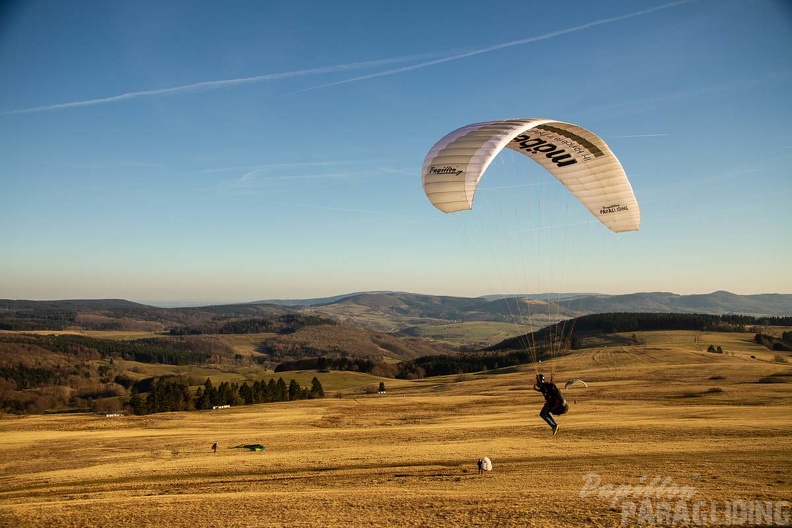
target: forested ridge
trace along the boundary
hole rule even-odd
[[[639,313],[624,312],[587,315],[555,324],[532,333],[505,340],[498,344],[488,348],[488,350],[503,350],[524,348],[528,343],[540,346],[559,341],[566,342],[573,350],[580,338],[590,335],[642,331],[665,330],[734,331],[746,332],[749,327],[774,326],[792,326],[792,316],[784,317],[758,317],[731,314],[725,315],[700,314],[656,313]]]
[[[130,374],[123,362],[178,366],[266,364],[277,372],[300,370],[349,370],[383,377],[411,379],[440,375],[476,372],[529,363],[585,346],[589,337],[619,334],[622,344],[641,344],[623,334],[656,330],[684,330],[718,332],[755,332],[755,342],[773,351],[792,352],[792,332],[768,331],[772,327],[792,327],[792,317],[755,317],[740,315],[642,313],[610,313],[584,316],[549,326],[533,333],[512,338],[486,349],[470,351],[424,340],[364,330],[317,317],[288,314],[225,321],[217,330],[275,336],[263,337],[252,356],[240,356],[224,335],[197,335],[191,332],[163,337],[128,340],[101,339],[82,335],[39,335],[19,333],[0,333],[0,410],[7,412],[38,412],[57,407],[70,407],[99,410],[110,401],[129,406],[138,401],[132,396],[166,391],[179,402],[165,407],[180,409],[187,407],[199,409],[217,400],[210,393],[176,398],[175,393],[184,394],[184,382]],[[233,389],[235,403],[273,401],[273,391],[241,384]],[[157,395],[150,405],[146,401],[134,407],[137,411],[163,408]],[[307,393],[291,388],[289,392],[292,400]]]
[[[347,295],[301,303],[296,301],[268,301],[184,308],[180,307],[162,308],[118,299],[38,301],[0,299],[0,330],[62,330],[66,329],[172,331],[176,333],[217,333],[224,324],[235,320],[263,318],[292,314],[332,318],[351,321],[360,326],[378,330],[407,329],[422,324],[432,324],[436,321],[512,321],[515,313],[555,315],[557,320],[579,316],[614,312],[683,314],[741,314],[779,316],[784,317],[792,314],[792,294],[737,295],[729,292],[719,291],[707,294],[679,295],[668,292],[644,292],[620,295],[586,294],[548,294],[532,296],[497,295],[472,298],[425,295],[405,292],[372,292]]]
[[[192,365],[203,364],[217,351],[212,348],[201,344],[197,340],[149,338],[125,341],[95,338],[86,336],[68,334],[52,335],[0,334],[0,343],[32,344],[55,353],[82,358],[116,358],[133,361],[174,365]]]
[[[552,325],[535,332],[511,338],[480,352],[449,355],[445,354],[425,356],[400,364],[397,377],[411,379],[437,375],[461,374],[534,362],[550,358],[553,354],[580,348],[586,337],[643,331],[678,330],[729,332],[743,332],[758,331],[754,340],[772,350],[792,351],[792,332],[784,332],[781,338],[760,333],[762,328],[772,326],[792,326],[792,317],[756,317],[737,315],[644,313],[608,313],[584,316]]]
[[[333,325],[338,323],[331,319],[323,317],[297,314],[285,314],[268,317],[234,319],[229,321],[215,321],[193,326],[180,326],[171,328],[168,333],[172,335],[228,334],[244,334],[265,333],[288,334],[293,333],[306,326]]]
[[[218,388],[213,388],[209,379],[196,394],[189,393],[189,379],[183,376],[160,376],[141,378],[130,373],[125,366],[126,361],[152,364],[191,366],[234,361],[238,357],[228,343],[210,336],[187,336],[120,341],[76,335],[0,334],[0,412],[17,413],[35,413],[58,407],[106,412],[120,410],[123,400],[130,411],[139,414],[183,410],[204,409],[219,405],[234,405],[285,401],[324,396],[320,381],[315,379],[310,388],[300,387],[294,379],[280,391],[281,380],[266,385],[261,381],[237,383],[221,383]]]

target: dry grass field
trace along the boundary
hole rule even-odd
[[[681,524],[700,525],[789,525],[792,496],[792,367],[752,343],[750,334],[642,333],[643,346],[587,349],[542,366],[546,374],[552,366],[558,379],[583,378],[590,387],[565,390],[571,411],[558,419],[561,429],[555,438],[538,416],[542,397],[531,390],[534,368],[416,381],[386,380],[388,394],[367,395],[341,391],[325,399],[186,413],[114,417],[82,415],[0,417],[0,526],[151,526],[216,527],[269,526],[449,526],[546,527],[619,526],[624,518],[628,524]],[[493,471],[478,475],[476,460],[486,455],[493,461]],[[231,448],[249,442],[265,444],[266,451],[253,452]],[[613,497],[613,490],[618,487],[639,497]],[[707,345],[724,346],[725,354],[706,353]],[[754,504],[773,510],[755,513]],[[655,481],[651,491],[637,487]]]

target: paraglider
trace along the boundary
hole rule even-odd
[[[557,178],[597,219],[614,232],[637,231],[640,224],[640,211],[630,183],[619,161],[604,141],[592,132],[573,124],[548,119],[526,118],[475,123],[455,130],[438,141],[429,151],[424,160],[422,172],[422,184],[427,197],[436,208],[447,213],[471,209],[478,183],[492,161],[506,147],[530,157]]]
[[[564,386],[565,389],[568,389],[572,387],[577,385],[581,385],[585,388],[589,388],[586,382],[580,379],[571,379],[566,382]]]
[[[604,140],[592,132],[575,124],[544,118],[517,118],[474,123],[452,131],[435,143],[425,157],[422,169],[422,183],[424,191],[431,204],[442,212],[449,213],[473,209],[473,201],[481,179],[494,159],[506,148],[532,159],[558,180],[598,221],[615,233],[638,231],[641,221],[640,209],[631,185],[621,164]],[[556,385],[537,372],[537,381],[533,388],[544,395],[545,403],[540,414],[556,434],[559,427],[552,416],[567,413],[569,407]],[[533,362],[538,365],[543,359],[533,350]],[[588,386],[583,380],[570,380],[566,388],[573,386],[573,382]]]
[[[551,427],[553,437],[557,434],[559,426],[555,421],[553,414],[558,415],[562,415],[568,412],[569,407],[560,391],[554,383],[546,381],[543,374],[537,374],[536,378],[536,382],[533,389],[542,393],[545,399],[545,403],[540,412],[540,417]]]

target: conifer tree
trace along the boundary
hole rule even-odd
[[[267,384],[266,393],[266,402],[272,402],[277,401],[277,385],[275,381],[271,378]]]
[[[208,409],[212,407],[210,402],[208,393],[205,391],[203,386],[199,386],[196,391],[194,402],[195,408],[199,410],[204,409]]]
[[[144,402],[142,398],[137,389],[133,386],[130,393],[129,402],[130,409],[133,414],[138,415],[146,414],[144,407]]]
[[[274,401],[282,402],[283,401],[288,401],[289,396],[287,387],[283,379],[279,378],[276,384],[275,396]]]
[[[324,393],[323,388],[320,382],[317,377],[312,378],[310,393],[310,398],[324,398]]]
[[[289,401],[293,401],[296,400],[301,399],[302,393],[301,388],[299,384],[295,379],[291,379],[288,388],[288,393]]]
[[[239,396],[242,400],[245,405],[249,405],[254,403],[253,389],[245,382],[239,387],[238,392]]]

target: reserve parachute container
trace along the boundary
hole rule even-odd
[[[505,147],[530,157],[554,176],[603,224],[614,232],[636,231],[640,224],[640,210],[632,188],[619,161],[604,141],[593,133],[577,125],[543,118],[526,118],[483,122],[467,125],[446,135],[431,148],[425,158],[422,171],[422,184],[427,197],[436,208],[447,213],[471,209],[478,184],[491,162]]]

